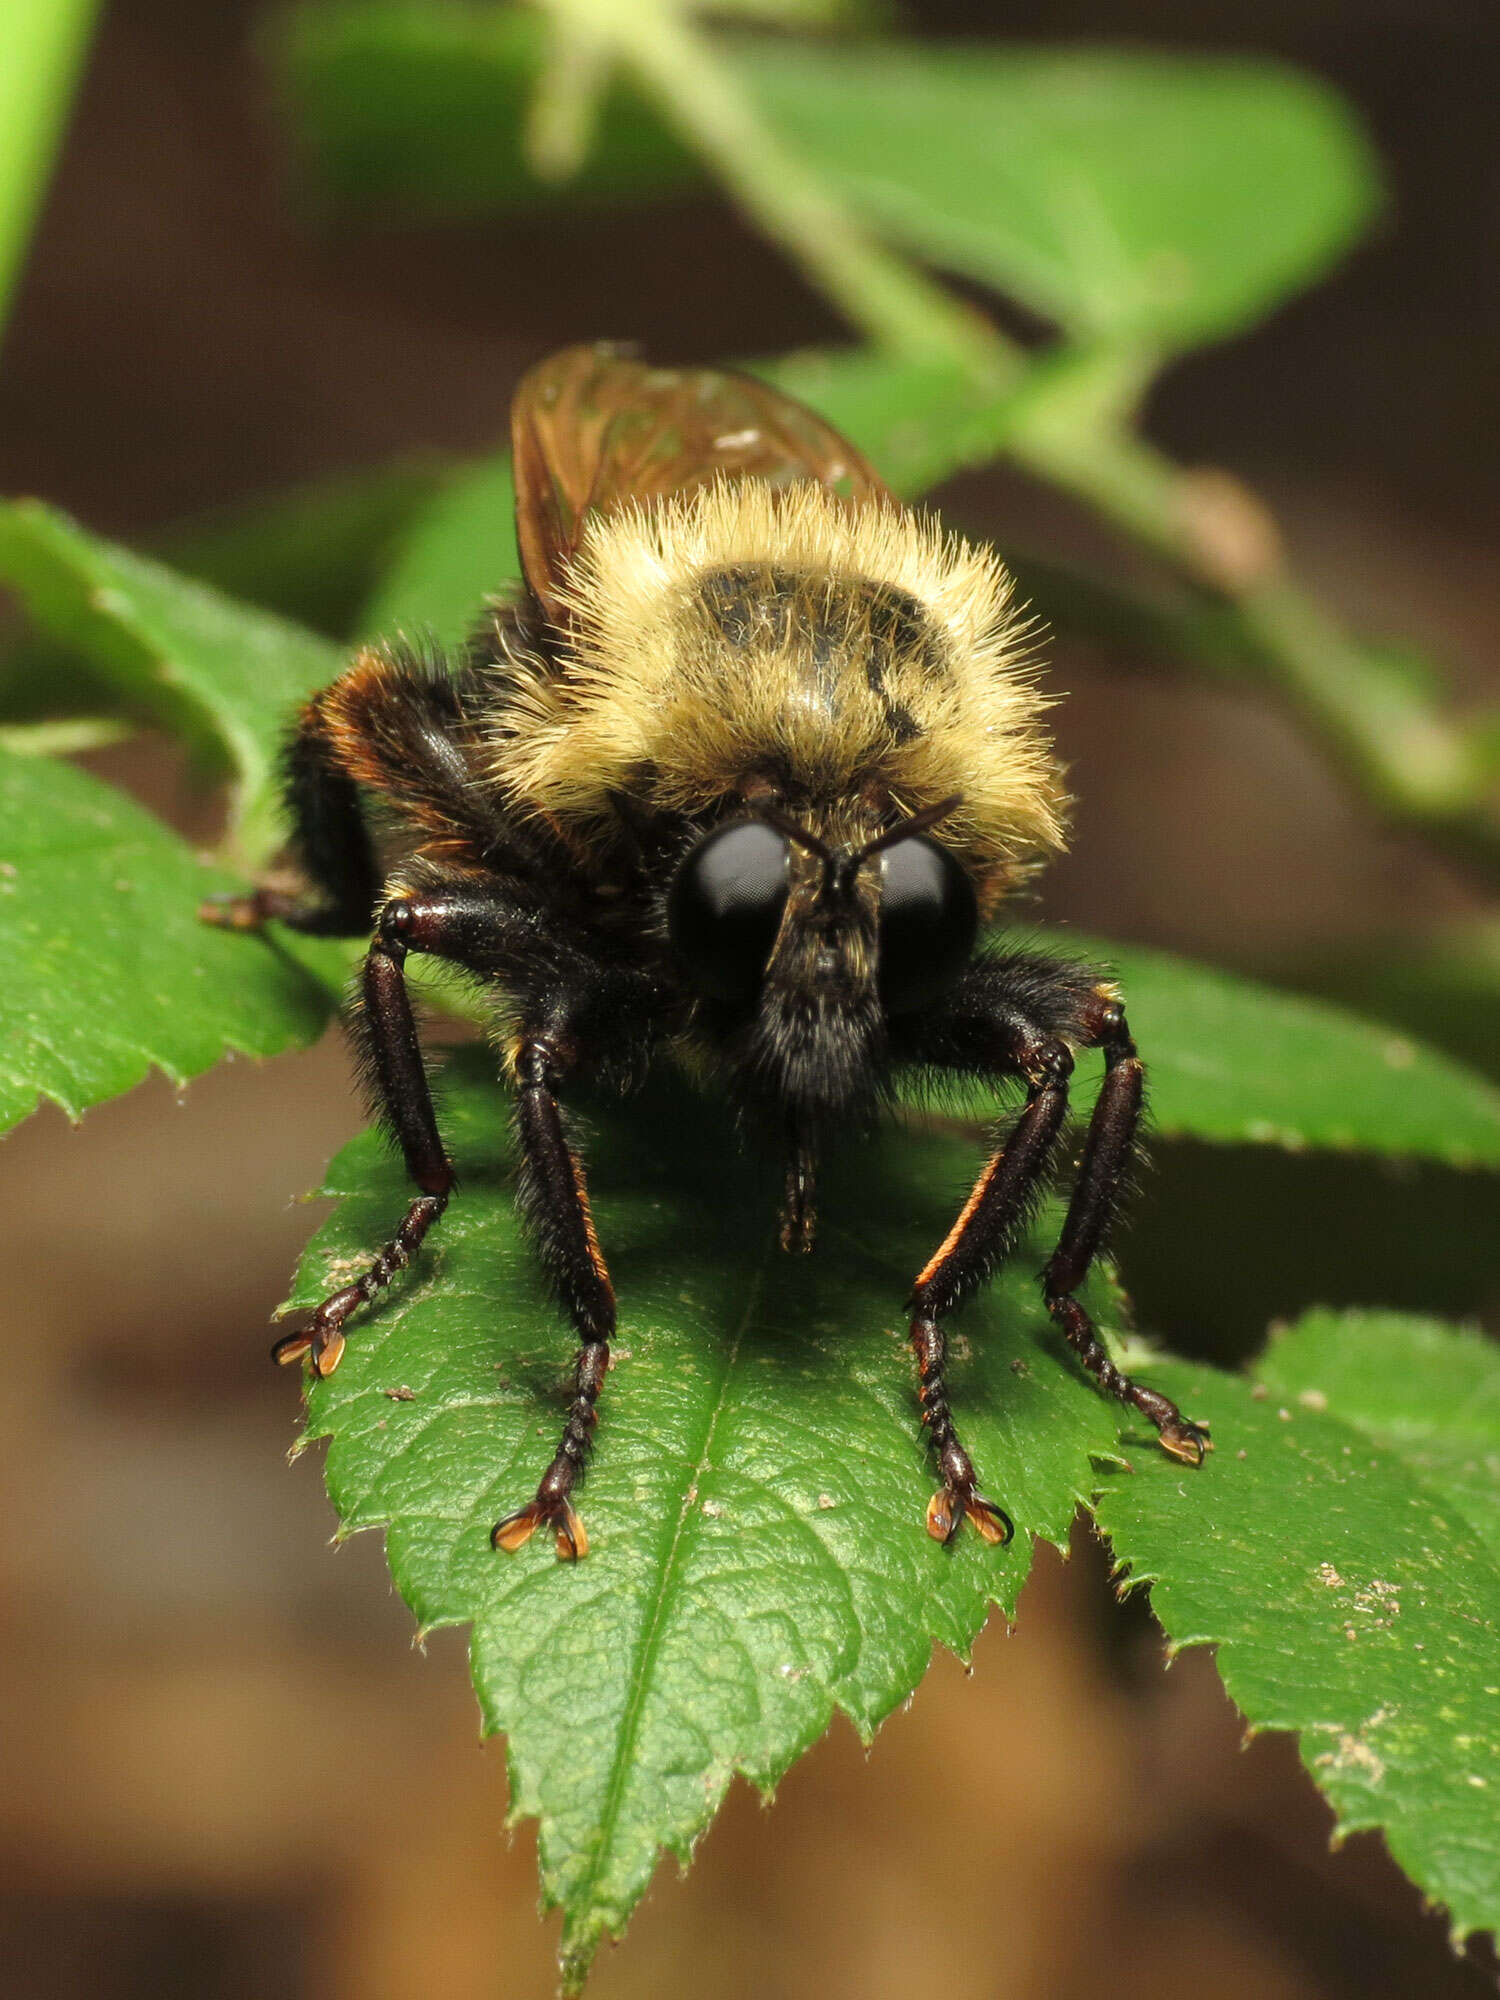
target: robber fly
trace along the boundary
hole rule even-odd
[[[870,1117],[902,1070],[1022,1081],[1026,1101],[909,1296],[922,1414],[939,1477],[925,1523],[945,1543],[966,1518],[992,1543],[1012,1532],[959,1441],[945,1383],[946,1316],[993,1273],[1033,1211],[1060,1145],[1075,1050],[1102,1049],[1105,1071],[1060,1238],[1041,1277],[1051,1317],[1100,1386],[1149,1418],[1169,1454],[1199,1465],[1209,1439],[1166,1398],[1117,1370],[1076,1294],[1117,1207],[1140,1115],[1143,1074],[1117,989],[1086,966],[984,944],[982,924],[1063,836],[1063,796],[1009,576],[999,559],[900,506],[862,455],[810,410],[752,377],[721,369],[658,369],[608,346],[573,346],[532,369],[513,403],[513,444],[522,584],[492,604],[460,662],[433,661],[404,646],[368,647],[302,711],[286,760],[297,890],[266,887],[211,914],[246,927],[270,918],[316,933],[372,936],[351,1026],[374,1101],[399,1143],[415,1192],[390,1241],[275,1351],[327,1375],[341,1358],[347,1321],[416,1256],[453,1190],[403,972],[410,953],[430,954],[473,974],[494,996],[504,1075],[517,1103],[520,1211],[580,1346],[563,1437],[532,1499],[494,1527],[494,1545],[513,1551],[544,1525],[568,1559],[588,1552],[573,1496],[589,1453],[616,1320],[616,1301],[559,1095],[586,1072],[625,1085],[663,1047],[727,1092],[746,1121],[775,1131],[786,1153],[783,1246],[812,1247],[819,1145],[832,1128]]]

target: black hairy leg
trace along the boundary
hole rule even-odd
[[[807,1254],[814,1248],[817,1225],[816,1203],[818,1154],[813,1134],[805,1120],[794,1112],[788,1115],[784,1132],[785,1162],[784,1190],[779,1240],[782,1251]]]
[[[922,1414],[942,1482],[926,1513],[932,1536],[949,1542],[966,1516],[987,1540],[1005,1541],[1013,1530],[1006,1514],[978,1491],[976,1470],[956,1431],[945,1382],[946,1343],[942,1321],[953,1308],[987,1279],[1012,1247],[1040,1202],[1066,1115],[1074,1046],[1104,1048],[1106,1071],[1059,1244],[1043,1274],[1044,1299],[1055,1322],[1104,1390],[1137,1408],[1157,1427],[1165,1450],[1199,1464],[1209,1440],[1164,1397],[1135,1383],[1115,1367],[1075,1296],[1114,1216],[1134,1145],[1143,1094],[1143,1070],[1114,992],[1083,968],[1060,961],[1018,956],[979,959],[944,1011],[930,1018],[905,1053],[919,1061],[976,1074],[1019,1075],[1027,1081],[1027,1101],[1006,1139],[987,1162],[952,1229],[917,1278],[911,1297],[911,1338],[918,1362]]]
[[[330,1374],[343,1355],[345,1322],[407,1266],[448,1204],[455,1177],[440,1136],[404,973],[407,952],[415,950],[465,962],[474,929],[495,916],[494,898],[480,893],[394,897],[385,907],[363,966],[362,1008],[353,1025],[359,1041],[361,1060],[379,1113],[398,1139],[408,1173],[418,1190],[397,1229],[358,1278],[321,1302],[305,1326],[280,1340],[271,1351],[279,1363],[292,1363],[309,1354],[314,1375]]]
[[[1115,1214],[1129,1165],[1142,1106],[1145,1075],[1120,1002],[1103,991],[1091,1013],[1089,1043],[1104,1049],[1105,1075],[1089,1126],[1080,1166],[1059,1241],[1043,1272],[1043,1293],[1050,1314],[1082,1362],[1104,1391],[1139,1411],[1154,1426],[1165,1452],[1197,1467],[1212,1444],[1205,1428],[1187,1420],[1168,1398],[1135,1382],[1114,1365],[1088,1315],[1075,1296]]]
[[[942,1320],[960,1299],[979,1285],[999,1263],[1036,1206],[1067,1109],[1072,1054],[1061,1037],[1026,1029],[1019,1022],[1008,1024],[1006,1071],[1027,1076],[1028,1100],[1003,1145],[992,1154],[950,1232],[917,1277],[910,1299],[910,1336],[919,1367],[921,1412],[942,1484],[927,1506],[927,1529],[937,1540],[951,1542],[966,1516],[985,1540],[1000,1543],[1010,1540],[1014,1525],[998,1505],[979,1493],[974,1465],[957,1434],[945,1380],[946,1340]]]
[[[494,1525],[492,1545],[510,1552],[522,1547],[540,1525],[553,1530],[559,1558],[573,1560],[588,1554],[587,1535],[571,1498],[590,1451],[616,1317],[614,1293],[595,1230],[583,1171],[564,1129],[557,1089],[577,1059],[570,1034],[557,1029],[524,1033],[516,1056],[517,1122],[521,1148],[519,1202],[546,1272],[580,1339],[570,1406],[559,1446],[531,1502]]]

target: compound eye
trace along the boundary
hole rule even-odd
[[[723,1002],[753,1005],[779,929],[788,893],[788,843],[778,831],[760,821],[743,821],[715,830],[687,855],[669,890],[667,909],[669,938],[700,989]]]
[[[971,881],[952,853],[925,835],[913,835],[889,845],[881,854],[883,880],[880,914],[878,977],[881,1000],[892,1016],[919,1011],[943,995],[960,977],[972,955],[978,931],[977,903]]]

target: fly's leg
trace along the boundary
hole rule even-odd
[[[1196,1467],[1212,1444],[1205,1428],[1187,1420],[1167,1397],[1132,1380],[1112,1362],[1089,1316],[1073,1294],[1082,1283],[1117,1210],[1141,1112],[1144,1084],[1143,1070],[1121,1004],[1107,993],[1100,995],[1091,1020],[1089,1041],[1105,1051],[1105,1076],[1089,1125],[1081,1164],[1058,1243],[1043,1273],[1043,1293],[1050,1314],[1084,1365],[1106,1393],[1137,1409],[1155,1428],[1164,1451]]]
[[[345,1322],[406,1267],[446,1207],[455,1179],[439,1134],[404,973],[408,949],[438,950],[449,910],[441,899],[398,899],[387,906],[363,967],[362,1043],[382,1112],[397,1136],[410,1177],[419,1191],[395,1232],[359,1278],[321,1302],[305,1327],[275,1343],[273,1359],[288,1364],[310,1354],[314,1375],[330,1374],[343,1355]]]
[[[1066,1114],[1074,1047],[1102,1048],[1106,1070],[1058,1243],[1042,1274],[1044,1300],[1055,1324],[1104,1391],[1136,1409],[1154,1425],[1165,1451],[1197,1466],[1211,1444],[1205,1427],[1188,1421],[1167,1397],[1136,1382],[1114,1366],[1077,1294],[1119,1208],[1134,1147],[1143,1099],[1143,1071],[1116,990],[1084,965],[1027,953],[980,953],[946,1006],[928,1018],[902,1052],[913,1061],[970,1075],[1021,1076],[1028,1085],[1028,1101],[1005,1142],[989,1160],[949,1235],[917,1280],[911,1301],[911,1336],[918,1360],[923,1415],[943,1483],[928,1509],[928,1529],[937,1539],[950,1540],[966,1515],[987,1539],[1002,1540],[1009,1526],[999,1509],[979,1495],[973,1466],[957,1435],[945,1383],[944,1316],[986,1280],[1016,1242],[1039,1201]]]
[[[580,1337],[571,1401],[560,1442],[531,1502],[499,1521],[492,1531],[492,1546],[511,1552],[523,1546],[540,1525],[554,1531],[558,1557],[570,1561],[588,1554],[588,1539],[571,1497],[589,1456],[616,1318],[615,1296],[596,1235],[583,1170],[565,1134],[557,1089],[574,1062],[571,1044],[565,1035],[532,1033],[523,1038],[515,1063],[518,1092],[517,1119],[521,1150],[519,1202],[553,1287]]]
[[[912,1314],[910,1336],[919,1367],[921,1411],[942,1483],[927,1508],[927,1531],[940,1541],[950,1542],[966,1516],[985,1539],[998,1544],[1010,1540],[1013,1523],[998,1505],[980,1494],[974,1466],[956,1431],[945,1380],[946,1340],[941,1321],[959,1300],[985,1280],[1005,1254],[1036,1205],[1067,1108],[1072,1056],[1061,1038],[1032,1033],[1020,1049],[1017,1064],[1028,1077],[1028,1101],[1003,1145],[990,1157],[950,1233],[917,1278],[909,1303]]]
[[[448,1203],[456,1178],[440,1136],[404,973],[408,952],[433,954],[461,964],[471,961],[482,939],[501,934],[516,921],[514,905],[507,898],[458,879],[451,890],[396,896],[384,908],[362,972],[362,1006],[351,1024],[377,1108],[399,1142],[409,1176],[418,1190],[396,1230],[360,1276],[321,1303],[305,1326],[275,1344],[274,1359],[287,1364],[310,1354],[315,1375],[329,1374],[343,1355],[345,1322],[408,1265]]]

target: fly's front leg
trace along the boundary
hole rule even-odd
[[[517,1119],[521,1150],[519,1202],[554,1289],[580,1336],[571,1401],[561,1440],[531,1502],[495,1524],[492,1545],[510,1552],[520,1548],[543,1524],[554,1531],[559,1559],[574,1560],[588,1554],[588,1539],[571,1497],[588,1458],[616,1320],[615,1296],[595,1231],[583,1171],[565,1133],[556,1090],[576,1059],[570,1038],[562,1033],[524,1035],[515,1062],[518,1096]]]
[[[1113,1364],[1085,1309],[1073,1295],[1083,1281],[1118,1208],[1142,1108],[1145,1075],[1120,1002],[1105,988],[1096,997],[1087,1021],[1088,1043],[1104,1049],[1105,1076],[1091,1119],[1079,1171],[1060,1237],[1043,1275],[1044,1299],[1056,1324],[1104,1391],[1140,1411],[1156,1428],[1163,1450],[1191,1465],[1200,1465],[1211,1443],[1205,1428],[1187,1420],[1167,1397],[1136,1383]]]
[[[323,1301],[304,1327],[278,1341],[272,1351],[276,1361],[290,1364],[310,1354],[314,1375],[330,1374],[344,1353],[344,1324],[410,1263],[429,1231],[447,1207],[455,1175],[439,1133],[403,969],[409,950],[465,961],[478,932],[509,914],[480,892],[398,896],[386,904],[363,967],[361,1012],[354,1024],[380,1113],[398,1139],[410,1179],[418,1189],[397,1229],[358,1278]]]
[[[987,1542],[1009,1541],[1014,1526],[1000,1507],[980,1494],[974,1466],[956,1431],[945,1380],[946,1342],[942,1321],[957,1302],[986,1279],[1005,1254],[1035,1206],[1067,1108],[1072,1056],[1062,1039],[1032,1031],[1020,1036],[1016,1065],[1028,1077],[1028,1101],[1005,1142],[990,1158],[949,1234],[917,1278],[910,1300],[910,1336],[918,1361],[922,1415],[943,1484],[926,1509],[927,1531],[943,1543],[952,1540],[966,1516]]]

